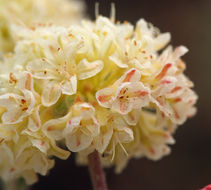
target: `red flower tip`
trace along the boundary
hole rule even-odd
[[[211,190],[211,184],[207,186],[200,190]]]

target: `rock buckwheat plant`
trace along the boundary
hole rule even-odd
[[[167,45],[170,40],[170,33],[160,33],[158,29],[148,23],[144,19],[140,19],[135,26],[127,22],[117,23],[105,17],[99,16],[95,22],[84,20],[79,25],[71,25],[67,27],[54,25],[40,25],[33,28],[29,27],[20,28],[16,34],[21,39],[15,44],[14,52],[2,59],[1,63],[0,78],[0,176],[5,180],[9,180],[23,177],[29,185],[37,181],[37,174],[45,175],[54,165],[54,156],[66,160],[72,151],[77,154],[77,161],[80,165],[89,163],[95,189],[106,189],[99,161],[104,166],[114,166],[117,173],[121,172],[131,158],[146,157],[153,160],[157,160],[170,153],[170,145],[175,143],[173,135],[178,125],[182,124],[197,111],[194,106],[198,98],[192,89],[193,84],[184,74],[185,64],[181,58],[188,50],[183,45],[176,48]]]

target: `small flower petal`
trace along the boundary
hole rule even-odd
[[[45,58],[41,59],[34,60],[28,63],[26,67],[28,71],[32,73],[35,78],[40,79],[55,79],[58,77],[55,77],[55,73],[52,72],[52,70],[55,70],[55,66],[48,60]]]
[[[99,104],[104,107],[107,108],[109,108],[114,99],[115,91],[113,88],[105,88],[103,89],[102,89],[98,91],[97,90],[96,97],[96,98]]]
[[[88,147],[91,143],[93,139],[93,137],[91,136],[89,136],[85,134],[79,130],[78,129],[75,133],[66,135],[65,140],[66,145],[70,151],[74,152],[78,152]]]
[[[75,74],[74,76],[70,77],[70,78],[69,80],[65,80],[60,83],[61,89],[63,94],[70,95],[72,95],[76,93],[77,87],[77,79]]]
[[[60,97],[61,95],[61,89],[59,85],[59,84],[54,81],[45,81],[48,85],[47,84],[43,90],[41,98],[42,102],[43,105],[48,107],[56,103]]]
[[[94,76],[102,70],[104,65],[102,61],[100,60],[92,61],[94,62],[90,62],[86,59],[84,59],[80,61],[77,66],[78,75],[78,79],[81,80],[83,80]]]
[[[134,109],[139,109],[145,106],[149,103],[149,89],[147,88],[140,82],[126,83],[126,82],[121,85],[120,86],[117,91],[115,100],[113,101],[112,108],[118,112],[122,114],[126,114],[133,110]]]

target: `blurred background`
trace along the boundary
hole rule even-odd
[[[183,57],[187,64],[186,74],[195,84],[195,90],[199,96],[198,106],[198,114],[189,120],[182,126],[180,126],[175,135],[176,144],[172,146],[172,153],[161,160],[156,162],[145,159],[131,160],[128,166],[120,175],[116,175],[112,168],[106,170],[109,190],[197,190],[206,185],[211,183],[211,94],[211,0],[143,0],[104,0],[100,0],[100,14],[107,16],[110,14],[110,3],[115,1],[116,11],[116,19],[122,21],[127,20],[134,24],[140,18],[144,18],[155,25],[163,32],[170,32],[172,36],[172,42],[173,46],[184,45],[188,47],[189,53]],[[74,162],[74,156],[71,156],[68,161],[64,162],[57,159],[55,168],[51,171],[47,177],[40,177],[40,181],[31,188],[33,190],[45,190],[49,189],[54,190],[92,190],[87,167],[77,167]],[[94,20],[94,14],[95,0],[86,0],[87,8],[87,14]]]

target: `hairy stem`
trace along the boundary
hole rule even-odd
[[[89,170],[92,183],[94,190],[108,190],[106,181],[105,174],[101,165],[100,159],[97,151],[95,151],[88,156],[89,166]]]

